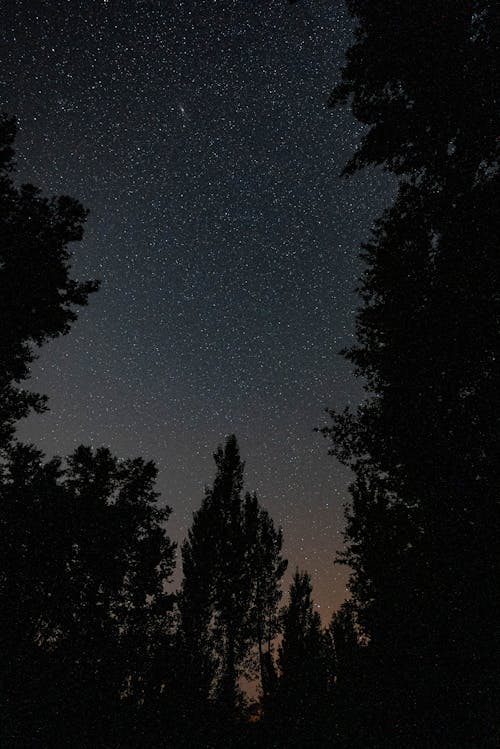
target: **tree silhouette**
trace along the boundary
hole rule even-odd
[[[253,630],[252,640],[257,643],[263,707],[265,712],[276,689],[277,681],[272,651],[273,642],[280,628],[278,607],[282,596],[280,581],[287,567],[287,560],[282,559],[281,552],[283,540],[281,528],[277,532],[267,511],[261,507],[255,494],[251,496],[246,494],[244,508],[244,526],[247,537],[248,560],[253,588],[249,616]]]
[[[216,530],[210,510],[211,499],[207,489],[201,508],[193,516],[193,522],[182,548],[183,582],[177,598],[180,618],[177,638],[178,640],[177,650],[179,654],[177,688],[180,693],[179,700],[181,720],[187,726],[191,720],[194,725],[202,725],[204,730],[207,723],[213,684],[216,676],[217,664],[212,642],[213,604],[213,582],[214,552],[217,541]]]
[[[359,149],[347,166],[348,173],[368,164],[381,164],[401,178],[397,199],[376,224],[370,241],[364,247],[365,270],[360,287],[363,304],[357,316],[357,345],[346,354],[366,382],[367,398],[356,412],[332,413],[333,453],[355,471],[343,559],[352,567],[351,589],[359,623],[370,641],[367,653],[372,673],[372,746],[494,746],[498,741],[498,686],[500,682],[499,597],[500,564],[497,549],[500,528],[498,455],[500,438],[497,420],[500,341],[498,234],[498,71],[499,26],[496,2],[428,2],[404,5],[389,0],[375,5],[353,0],[347,3],[359,26],[332,103],[350,101],[355,116],[370,127]]]
[[[41,197],[40,191],[31,185],[16,186],[14,182],[13,145],[16,131],[15,120],[0,114],[0,314],[2,321],[2,334],[0,344],[0,448],[12,436],[14,422],[24,416],[32,409],[40,411],[45,408],[46,398],[16,386],[28,377],[28,367],[36,357],[35,349],[49,339],[68,332],[70,326],[76,319],[75,306],[85,305],[89,294],[95,291],[99,285],[94,281],[78,282],[70,277],[70,254],[66,245],[82,238],[82,229],[87,213],[77,201],[66,196],[49,199]]]
[[[333,700],[334,704],[333,716],[335,728],[335,743],[341,747],[370,745],[372,738],[370,734],[364,734],[362,729],[367,719],[360,721],[360,712],[369,710],[373,697],[365,694],[365,680],[369,689],[371,687],[365,675],[369,669],[366,660],[367,648],[362,645],[359,638],[359,628],[356,620],[355,609],[351,601],[346,601],[333,615],[329,630],[333,646],[335,679]]]
[[[319,613],[313,608],[311,579],[308,573],[296,570],[289,592],[289,602],[283,612],[283,636],[278,659],[280,674],[278,690],[277,707],[278,740],[281,745],[288,747],[317,747],[329,744],[330,738],[326,723],[328,714],[331,713],[331,699],[333,683],[333,655],[329,633],[322,631]]]
[[[164,587],[174,568],[174,546],[165,535],[164,525],[170,509],[156,507],[157,495],[154,490],[155,466],[140,459],[119,462],[104,447],[94,453],[88,448],[78,448],[63,468],[58,458],[44,464],[41,453],[30,447],[18,445],[11,447],[0,485],[0,520],[3,542],[0,551],[1,665],[0,710],[3,720],[0,728],[3,746],[30,746],[30,736],[49,746],[60,745],[62,731],[67,745],[100,745],[120,731],[120,718],[127,713],[128,724],[140,723],[155,646],[160,634],[165,631],[172,602]]]
[[[78,552],[74,559],[73,575],[69,583],[74,591],[78,591],[78,604],[83,607],[77,618],[86,643],[91,632],[92,647],[107,647],[101,661],[105,664],[114,650],[116,660],[112,665],[114,681],[114,698],[125,691],[127,709],[141,712],[141,707],[147,707],[148,687],[156,649],[167,629],[173,598],[165,589],[175,566],[175,546],[166,535],[164,526],[170,514],[170,508],[157,506],[158,495],[154,488],[157,470],[153,463],[139,459],[119,461],[104,447],[94,453],[88,448],[80,447],[68,461],[69,467],[65,477],[65,486],[73,498],[78,513],[76,525],[81,541],[77,540]],[[109,690],[113,685],[108,665],[101,675]],[[95,673],[90,676],[95,683]]]
[[[175,548],[164,532],[170,509],[157,507],[155,464],[140,459],[120,461],[106,449],[79,448],[63,463],[58,457],[46,462],[40,451],[12,440],[15,421],[32,410],[44,410],[46,398],[17,387],[27,377],[37,346],[69,329],[76,316],[74,306],[86,304],[89,293],[97,290],[97,282],[78,283],[70,277],[68,242],[81,239],[86,213],[77,201],[67,197],[43,199],[37,189],[27,184],[17,189],[13,180],[14,120],[0,116],[0,308],[3,323],[0,362],[0,744],[8,749],[38,746],[138,746],[145,738],[159,703],[157,674],[158,651],[170,642],[173,599],[165,590],[174,567]]]
[[[275,530],[269,515],[261,508],[256,497],[248,494],[242,497],[244,465],[241,461],[236,438],[232,434],[214,455],[217,471],[212,489],[207,489],[200,509],[194,513],[193,523],[182,549],[184,579],[179,597],[181,641],[186,660],[185,666],[189,681],[196,674],[196,679],[191,684],[191,704],[196,709],[214,699],[219,709],[219,721],[231,723],[236,717],[242,696],[238,682],[244,670],[247,658],[253,646],[257,644],[264,692],[268,694],[272,669],[269,662],[271,641],[276,631],[276,612],[280,597],[279,582],[287,564],[281,558],[282,533]]]

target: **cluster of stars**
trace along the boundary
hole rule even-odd
[[[345,110],[330,111],[325,105],[352,34],[345,8],[328,0],[297,3],[232,0],[161,0],[90,3],[19,0],[9,5],[3,17],[4,70],[1,92],[4,110],[19,116],[18,167],[21,179],[39,184],[46,192],[77,196],[90,211],[85,239],[75,250],[74,272],[81,278],[100,277],[103,285],[68,336],[45,347],[33,372],[33,386],[50,396],[51,412],[27,421],[21,433],[50,453],[67,454],[79,443],[108,444],[120,456],[141,454],[158,462],[161,498],[174,508],[169,532],[181,540],[213,474],[212,451],[227,433],[236,432],[247,464],[247,487],[256,491],[277,522],[283,524],[290,568],[305,567],[312,571],[316,599],[327,612],[344,598],[345,572],[332,564],[340,543],[348,475],[327,453],[327,445],[312,429],[325,423],[324,407],[358,402],[362,389],[337,351],[352,342],[359,243],[368,236],[370,224],[390,198],[392,185],[376,171],[347,181],[338,175],[359,139],[360,127]]]

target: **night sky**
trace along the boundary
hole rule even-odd
[[[363,130],[345,109],[332,110],[325,106],[350,40],[351,24],[341,0],[304,0],[292,5],[284,0],[47,0],[6,0],[2,1],[0,97],[2,110],[18,116],[17,158],[19,178],[39,185],[46,194],[69,193],[90,209],[84,241],[75,246],[74,274],[82,279],[99,277],[103,284],[68,335],[44,347],[33,371],[31,387],[50,396],[50,413],[27,420],[19,434],[51,454],[69,454],[78,444],[107,445],[121,457],[140,455],[158,462],[161,497],[173,508],[168,533],[181,541],[214,473],[213,451],[228,433],[236,433],[246,465],[246,488],[254,491],[285,532],[285,550],[291,566],[309,569],[325,623],[345,596],[345,571],[332,563],[341,542],[348,473],[327,453],[328,443],[312,429],[327,423],[323,408],[357,403],[363,390],[337,351],[353,342],[359,246],[393,192],[389,178],[373,169],[348,180],[339,175]]]

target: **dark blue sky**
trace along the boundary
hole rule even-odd
[[[392,193],[388,178],[373,170],[347,180],[339,175],[362,130],[346,110],[331,110],[325,106],[350,39],[351,26],[342,1],[310,0],[290,5],[284,0],[155,0],[61,1],[11,0],[2,14],[1,108],[19,117],[17,156],[20,179],[36,183],[48,194],[68,193],[91,209],[84,241],[75,247],[75,271],[80,278],[99,277],[103,285],[68,336],[45,347],[33,371],[33,387],[50,395],[51,412],[24,423],[20,435],[39,444],[49,454],[67,454],[79,443],[108,445],[122,457],[140,455],[158,462],[161,498],[174,508],[169,533],[181,540],[213,474],[212,452],[228,433],[236,432],[247,467],[246,482],[283,527],[291,569],[298,565],[311,571],[317,600],[326,614],[344,598],[345,572],[332,564],[340,544],[347,477],[312,427],[325,423],[324,407],[357,403],[362,389],[337,351],[352,342],[359,246]]]

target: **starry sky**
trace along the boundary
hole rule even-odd
[[[214,473],[212,452],[228,433],[236,433],[246,465],[246,484],[283,527],[291,574],[296,565],[312,573],[315,596],[325,622],[345,597],[346,571],[332,563],[341,543],[348,474],[327,452],[328,443],[312,429],[328,422],[323,409],[358,403],[363,389],[337,351],[353,342],[359,245],[394,192],[391,180],[379,171],[369,170],[348,180],[339,173],[364,131],[346,109],[330,110],[326,104],[351,39],[352,25],[341,0],[156,0],[2,0],[0,108],[18,117],[17,159],[19,179],[39,185],[46,194],[72,194],[90,210],[84,241],[74,246],[74,275],[82,279],[98,277],[103,284],[68,335],[45,346],[33,370],[31,387],[49,395],[51,412],[22,423],[19,436],[40,445],[48,455],[70,453],[78,444],[107,445],[121,457],[140,455],[158,462],[161,498],[173,508],[168,533],[181,541]]]

